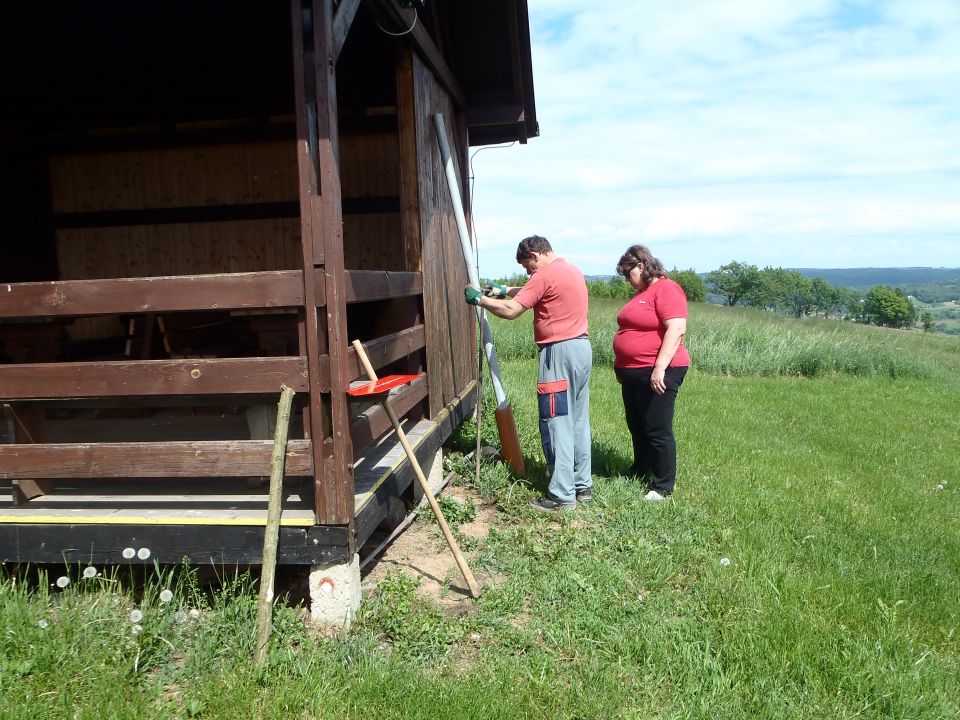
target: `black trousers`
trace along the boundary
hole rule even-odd
[[[668,367],[665,373],[666,391],[662,394],[655,393],[649,385],[653,367],[643,368],[616,368],[615,372],[620,382],[627,424],[632,437],[634,460],[629,473],[641,478],[649,477],[650,487],[665,496],[673,492],[676,479],[676,443],[673,428],[673,422],[676,398],[687,371],[687,367]]]

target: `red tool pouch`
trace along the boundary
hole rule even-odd
[[[568,414],[568,380],[563,379],[554,381],[538,383],[537,388],[540,419],[548,419]]]

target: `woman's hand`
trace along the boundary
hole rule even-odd
[[[665,376],[665,370],[655,366],[651,374],[650,386],[653,391],[658,394],[662,394],[666,391]]]

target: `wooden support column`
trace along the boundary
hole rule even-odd
[[[345,283],[343,260],[341,195],[337,151],[338,138],[333,13],[333,0],[292,0],[293,42],[298,141],[297,154],[299,170],[302,241],[305,283],[305,306],[301,321],[310,378],[309,428],[314,448],[316,518],[320,524],[349,526],[351,540],[354,517],[354,490],[348,408],[345,391],[348,384]],[[329,355],[330,368],[329,419],[320,385],[320,354]],[[316,267],[322,273],[326,304],[322,316],[317,307],[318,293],[310,279]]]

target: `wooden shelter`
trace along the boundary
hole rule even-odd
[[[536,134],[526,0],[294,0],[287,2],[172,1],[153,5],[107,0],[95,3],[30,2],[9,11],[0,141],[5,179],[0,234],[0,477],[10,498],[0,504],[0,561],[259,563],[268,492],[257,479],[269,473],[273,417],[282,385],[296,389],[297,411],[289,440],[279,563],[305,566],[348,561],[379,525],[401,518],[412,477],[381,407],[352,405],[344,391],[363,374],[349,341],[358,337],[379,372],[423,373],[393,398],[423,463],[476,403],[475,317],[461,299],[466,273],[431,117],[442,112],[464,190],[470,145],[526,140]]]

